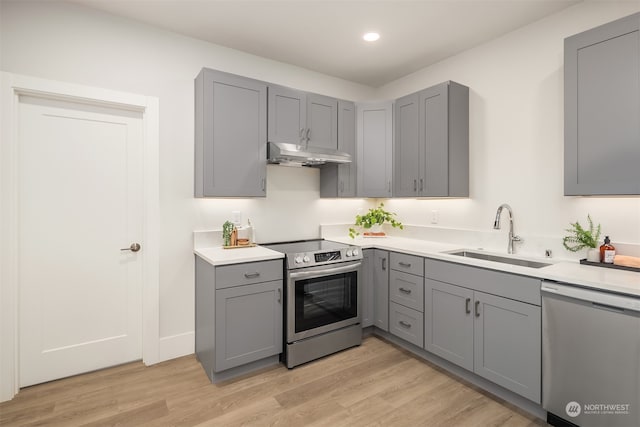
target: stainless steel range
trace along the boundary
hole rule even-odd
[[[361,318],[361,304],[362,254],[359,247],[325,240],[313,240],[262,245],[285,254],[285,346],[284,361],[289,369],[301,364],[347,348],[359,345],[362,339]]]

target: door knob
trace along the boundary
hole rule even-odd
[[[127,248],[123,248],[119,250],[124,251],[128,251],[137,252],[141,249],[141,245],[138,243],[133,243]]]

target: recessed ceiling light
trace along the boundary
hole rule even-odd
[[[368,32],[363,35],[363,39],[366,41],[371,42],[376,41],[380,38],[380,34],[376,32]]]

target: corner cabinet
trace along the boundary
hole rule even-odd
[[[564,45],[565,77],[565,151],[564,155],[565,195],[640,195],[640,90],[640,12],[632,15],[567,38]]]
[[[388,198],[392,196],[392,169],[393,115],[393,106],[391,102],[376,104],[358,104],[356,108],[357,112],[357,177],[357,197],[381,197]]]
[[[267,95],[267,83],[204,68],[195,79],[195,178],[194,193],[195,197],[266,197]]]
[[[365,249],[363,252],[363,282],[362,303],[363,307],[362,314],[362,327],[374,326],[384,331],[388,331],[389,327],[389,252],[377,249]]]
[[[332,164],[322,166],[320,170],[320,197],[337,197],[341,198],[356,197],[357,169],[356,142],[356,112],[354,103],[347,101],[338,101],[337,115],[338,135],[337,145],[339,151],[350,154],[352,159],[352,163],[346,164]]]
[[[532,278],[444,262],[425,259],[425,349],[482,377],[537,403],[541,402],[541,323],[540,280]]]
[[[230,378],[270,364],[277,363],[283,344],[283,267],[282,260],[277,260],[218,266],[214,266],[196,255],[196,355],[212,382]]]
[[[395,100],[395,136],[393,145],[394,197],[469,197],[469,88],[453,81],[449,81]]]

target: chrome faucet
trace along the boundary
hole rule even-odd
[[[500,223],[501,213],[504,207],[508,210],[509,214],[509,221],[508,248],[508,253],[513,255],[514,251],[513,242],[520,242],[523,240],[518,236],[514,236],[513,225],[513,212],[511,207],[507,204],[503,204],[498,207],[495,219],[493,229],[500,229]]]

